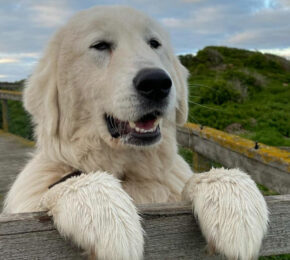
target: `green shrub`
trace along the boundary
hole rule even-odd
[[[219,51],[213,48],[208,47],[201,50],[197,52],[196,58],[199,63],[201,63],[212,66],[216,66],[222,64],[224,60],[223,56],[219,53]]]
[[[281,64],[278,60],[267,56],[262,54],[263,53],[255,52],[246,59],[244,65],[250,67],[260,70],[267,70],[270,72],[279,72],[279,71],[283,70],[283,68]]]
[[[212,86],[209,88],[202,88],[200,94],[201,94],[200,103],[204,104],[208,103],[212,103],[218,105],[225,104],[223,103],[230,102],[239,102],[241,99],[241,94],[233,88],[230,84],[225,81],[221,80],[214,82]]]

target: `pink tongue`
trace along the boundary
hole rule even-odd
[[[153,128],[154,127],[154,123],[156,120],[157,119],[154,119],[150,120],[141,122],[143,121],[141,121],[135,122],[136,126],[137,127],[141,129],[148,130]]]

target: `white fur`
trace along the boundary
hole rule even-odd
[[[94,172],[96,173],[84,174],[78,177],[73,177],[64,182],[57,185],[47,192],[41,201],[43,209],[49,210],[49,214],[53,215],[55,224],[59,231],[62,235],[71,239],[79,246],[87,249],[88,253],[92,254],[98,259],[119,259],[130,260],[141,259],[143,254],[143,235],[139,217],[132,200],[122,188],[119,180],[104,172]]]
[[[260,246],[267,229],[268,217],[267,207],[264,198],[258,190],[253,180],[246,174],[237,169],[224,170],[224,167],[219,169],[213,169],[207,173],[199,174],[195,174],[187,183],[183,192],[183,197],[187,200],[192,201],[193,205],[194,213],[198,220],[203,233],[209,245],[209,249],[212,253],[217,252],[221,253],[232,259],[250,260],[258,257]]]
[[[129,195],[135,203],[169,202],[181,200],[181,194],[185,184],[192,175],[190,168],[177,153],[176,134],[176,125],[183,125],[187,118],[187,72],[173,53],[167,33],[155,22],[141,13],[128,7],[113,7],[95,7],[79,13],[55,34],[26,86],[24,93],[24,106],[34,119],[37,148],[33,158],[19,175],[10,190],[5,200],[4,213],[28,212],[48,209],[53,216],[56,226],[62,235],[70,238],[92,255],[101,259],[142,259],[143,246],[142,229],[134,206]],[[267,213],[265,202],[257,189],[248,177],[236,170],[236,174],[223,169],[221,178],[217,182],[215,174],[205,174],[206,183],[193,181],[204,175],[197,175],[190,180],[186,194],[188,198],[192,199],[204,233],[210,244],[226,256],[256,257],[267,222]],[[125,121],[136,121],[140,116],[140,102],[132,85],[132,81],[137,72],[148,67],[163,69],[171,78],[173,83],[169,101],[161,125],[161,142],[147,147],[138,147],[127,145],[120,139],[111,138],[104,120],[104,112]],[[113,41],[115,48],[110,52],[101,52],[88,47],[100,40]],[[89,174],[70,179],[48,190],[48,186],[77,169]],[[154,50],[148,46],[149,37],[157,37],[162,43],[162,47]],[[225,206],[236,211],[240,205],[241,212],[236,217],[226,210]],[[241,241],[248,241],[246,249],[245,243],[237,244],[236,231],[240,231]],[[219,213],[219,218],[212,220],[210,212]],[[195,194],[202,194],[201,199],[195,199]],[[219,232],[213,231],[217,224],[220,228]],[[212,204],[217,200],[220,204]],[[122,180],[121,185],[116,179]],[[210,195],[210,199],[203,194]]]

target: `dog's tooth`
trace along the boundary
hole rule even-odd
[[[160,118],[158,118],[154,123],[154,127],[155,127],[160,123],[162,119]]]
[[[141,130],[140,128],[136,127],[135,126],[135,130],[138,132],[142,131]]]
[[[137,125],[133,122],[129,121],[129,125],[133,130],[136,126]]]
[[[146,130],[145,130],[141,128],[140,131],[141,133],[145,133]]]

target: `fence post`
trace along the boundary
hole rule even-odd
[[[211,161],[199,153],[193,150],[192,149],[193,155],[193,168],[194,172],[198,173],[203,172],[209,171],[212,167]]]
[[[8,108],[7,101],[6,99],[2,99],[1,101],[2,107],[2,126],[4,131],[8,132],[9,129],[8,124]]]

